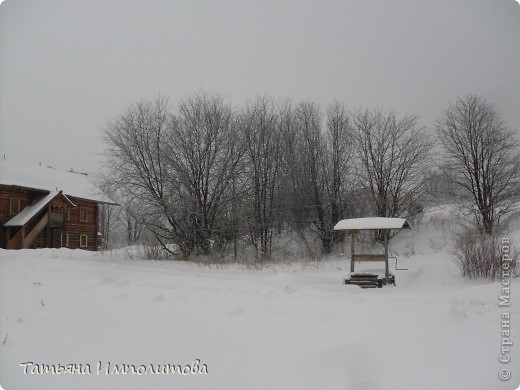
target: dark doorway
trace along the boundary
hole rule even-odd
[[[52,229],[51,232],[51,247],[54,248],[58,248],[62,247],[62,231],[57,229]]]

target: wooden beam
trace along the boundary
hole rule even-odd
[[[25,226],[22,226],[20,229],[20,249],[24,249],[25,247],[25,242],[24,244],[25,238]]]
[[[9,240],[7,243],[7,249],[15,249],[20,248],[20,236],[22,231],[20,227],[19,230],[13,235],[11,236],[10,234]],[[9,227],[8,230],[11,230],[12,228],[13,227]]]
[[[95,205],[94,218],[94,222],[96,229],[95,233],[94,246],[94,250],[97,251],[98,249],[99,241],[98,243],[99,237],[98,238],[99,226],[99,220],[98,222],[99,214],[99,205],[97,204]]]
[[[46,227],[46,234],[45,232],[46,238],[45,236],[46,244],[46,248],[50,248],[51,246],[51,234],[50,223],[48,223]],[[47,207],[47,213],[49,216],[50,212],[50,203]]]
[[[29,248],[34,240],[41,231],[47,226],[48,222],[49,215],[47,212],[42,218],[35,226],[27,236],[24,241],[23,249],[24,248]]]
[[[354,272],[354,264],[355,250],[356,236],[357,232],[355,231],[350,231],[351,239],[351,272]]]
[[[19,249],[19,232],[12,236],[7,244],[7,249]]]
[[[384,229],[383,234],[384,234],[384,238],[385,256],[385,275],[388,279],[390,273],[389,271],[388,252],[388,229]]]
[[[380,261],[386,262],[388,257],[384,254],[355,254],[352,259],[356,262],[382,262]]]
[[[61,244],[62,246],[66,246],[67,245],[63,245],[63,240],[65,240],[65,244],[67,244],[67,238],[66,240],[67,234],[67,224],[66,220],[67,214],[67,206],[64,207],[63,221],[62,240]]]

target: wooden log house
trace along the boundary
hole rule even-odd
[[[98,233],[98,208],[101,203],[113,203],[94,195],[87,195],[94,192],[86,174],[69,171],[61,171],[50,167],[34,166],[29,167],[0,160],[0,247],[6,249],[51,248],[67,247],[73,249],[97,250],[100,244]]]

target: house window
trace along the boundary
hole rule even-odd
[[[87,235],[80,235],[80,247],[82,248],[86,248],[87,246]]]
[[[88,218],[87,209],[83,207],[80,207],[79,213],[80,211],[80,217],[79,215],[80,222],[88,222]]]
[[[10,215],[14,215],[19,213],[20,212],[21,204],[21,199],[17,198],[11,198],[10,201]]]
[[[68,207],[67,209],[67,213],[66,220],[69,221],[71,220],[71,208]]]
[[[65,238],[66,242],[65,240],[65,246],[68,247],[69,247],[69,234],[67,233]]]

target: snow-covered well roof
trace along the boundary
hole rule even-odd
[[[77,172],[58,169],[42,164],[21,162],[3,159],[0,159],[0,184],[4,185],[26,187],[50,192],[62,190],[67,196],[91,200],[102,203],[112,203],[109,199],[101,193],[91,181],[91,177],[84,173]]]
[[[334,226],[334,230],[361,230],[365,229],[369,230],[382,229],[395,229],[410,228],[410,226],[406,220],[407,219],[401,218],[373,217],[367,218],[356,218],[341,220]]]

